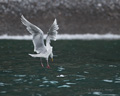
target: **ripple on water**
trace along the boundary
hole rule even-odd
[[[65,75],[61,74],[62,75],[58,75],[55,77],[65,77]]]
[[[13,80],[17,83],[23,83],[23,79],[21,78],[17,79],[15,79]]]
[[[116,83],[120,83],[120,77],[118,77],[113,80],[109,79],[105,79],[102,81],[106,82],[111,83],[113,82]]]
[[[115,65],[109,65],[109,67],[118,67]]]
[[[120,83],[120,77],[118,77],[114,80],[116,80],[115,83]]]
[[[41,83],[49,83],[49,81],[44,81]]]
[[[68,82],[65,84],[72,85],[77,84],[75,83]]]
[[[112,80],[106,79],[102,80],[105,82],[112,83],[114,81]]]
[[[26,77],[26,75],[13,75],[16,77]]]
[[[86,79],[85,76],[81,75],[75,75],[77,78],[74,80],[85,80]]]
[[[62,80],[65,82],[69,81],[71,80]]]
[[[11,84],[0,82],[0,86],[11,85],[13,84]]]
[[[87,78],[76,78],[77,81],[81,80],[85,80]]]
[[[2,82],[0,82],[0,86],[4,86],[6,85]]]
[[[3,70],[4,73],[11,73],[13,71],[11,70]]]
[[[0,93],[4,94],[8,92],[6,91],[0,91]]]
[[[68,88],[72,86],[69,85],[62,85],[60,86],[56,87],[58,88]]]
[[[57,71],[61,71],[65,70],[65,67],[64,69],[61,65],[60,68],[59,66]]]
[[[44,87],[46,85],[39,85],[39,87]]]
[[[56,84],[60,82],[57,81],[50,81],[51,84]]]
[[[115,81],[115,83],[120,83],[120,81]]]
[[[40,81],[40,79],[35,79],[36,81]]]
[[[98,96],[102,94],[102,92],[93,92],[93,95],[98,95]]]
[[[101,92],[90,92],[92,93],[87,93],[91,96],[120,96],[117,94],[104,94]],[[84,96],[84,95],[83,94],[83,96]],[[86,96],[86,95],[85,94],[85,96]]]
[[[115,79],[120,81],[120,77],[118,77]]]
[[[45,85],[41,84],[43,85],[39,85],[39,87],[49,87],[51,85]]]
[[[33,82],[28,82],[29,84],[33,84]]]
[[[49,80],[45,77],[41,78],[44,80]]]
[[[41,83],[45,83],[56,84],[60,82],[56,81],[44,81]]]
[[[88,74],[90,72],[84,71],[85,74]]]

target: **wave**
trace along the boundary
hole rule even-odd
[[[114,34],[59,34],[58,36],[57,34],[57,39],[60,40],[116,40],[120,39],[120,35]],[[5,35],[0,35],[0,39],[1,39],[5,40],[3,39],[8,40],[31,40],[32,38],[32,36],[30,35],[22,35],[24,36],[19,35],[9,36],[11,35],[3,34]],[[46,34],[45,37],[43,38],[46,38]]]

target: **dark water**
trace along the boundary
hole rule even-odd
[[[106,41],[105,40],[87,41],[76,40],[72,41],[61,41],[51,42],[54,47],[54,53],[58,57],[54,57],[54,62],[49,61],[50,65],[51,65],[51,69],[43,68],[41,67],[39,58],[33,58],[28,55],[28,53],[33,53],[33,46],[31,41],[0,40],[0,96],[120,96],[120,40]],[[44,60],[43,62],[46,67],[46,61]]]

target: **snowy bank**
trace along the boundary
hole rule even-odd
[[[72,34],[59,34],[61,35],[57,35],[57,39],[60,40],[116,40],[120,39],[120,35],[112,34],[101,34],[103,35],[99,34],[74,34],[76,35]],[[3,39],[8,40],[31,40],[32,38],[32,36],[30,35],[26,35],[22,36],[18,35],[20,36],[10,36],[6,34],[5,35],[1,35],[0,38],[1,40],[5,40]],[[45,37],[43,38],[46,38],[46,34]]]

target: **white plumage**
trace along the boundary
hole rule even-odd
[[[46,58],[47,62],[47,68],[51,68],[50,67],[48,63],[48,59],[50,55],[51,58],[53,58],[53,54],[52,49],[53,49],[51,45],[50,46],[50,41],[53,40],[54,40],[55,42],[56,38],[58,32],[57,31],[59,28],[57,24],[57,20],[55,19],[49,30],[47,34],[46,41],[46,46],[44,43],[44,34],[42,30],[33,24],[31,23],[27,20],[26,20],[24,16],[22,14],[21,19],[22,23],[26,26],[28,31],[32,34],[33,37],[32,42],[33,40],[34,50],[37,54],[29,54],[30,56],[35,57]],[[42,58],[41,61],[41,65],[43,66],[42,62]]]

